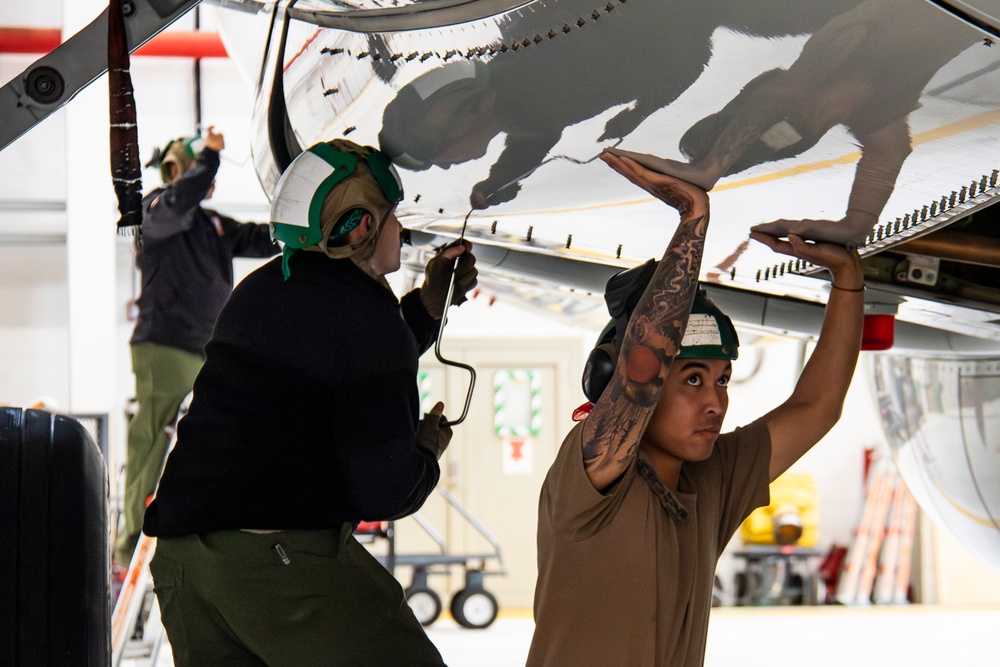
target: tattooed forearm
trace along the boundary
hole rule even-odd
[[[633,408],[632,414],[620,415],[613,415],[605,414],[599,417],[596,431],[599,435],[585,442],[583,449],[583,455],[585,467],[590,468],[602,461],[606,464],[614,462],[618,460],[630,458],[639,442],[632,435],[640,420],[639,416]]]
[[[586,470],[596,489],[602,490],[617,479],[634,458],[659,398],[674,357],[679,352],[692,302],[696,293],[709,219],[709,208],[707,194],[698,187],[670,176],[644,170],[633,163],[609,158],[607,162],[626,177],[678,210],[681,220],[645,291],[632,313],[622,342],[614,377],[585,424],[583,434],[583,457]]]
[[[633,313],[623,344],[622,352],[627,363],[632,361],[633,352],[639,347],[656,351],[662,365],[669,365],[670,359],[679,349],[691,303],[695,292],[703,253],[703,247],[707,224],[707,215],[693,220],[683,222],[675,234],[668,253],[657,267],[643,296]],[[637,379],[630,370],[623,379]]]
[[[698,277],[706,224],[691,224],[682,226],[675,235],[672,251],[658,266],[643,297],[633,313],[623,343],[622,353],[624,364],[620,361],[608,396],[616,411],[603,411],[597,416],[593,435],[584,445],[584,462],[588,469],[610,465],[630,458],[639,442],[639,436],[647,423],[651,408],[656,404],[673,357],[679,350]]]

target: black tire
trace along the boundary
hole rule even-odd
[[[473,589],[465,588],[457,592],[451,601],[450,610],[453,617],[458,624],[466,628],[475,629],[482,629],[488,627],[496,620],[499,608],[496,598],[486,590],[478,588]]]
[[[760,603],[759,597],[761,582],[760,574],[755,571],[744,571],[735,573],[735,594],[736,598],[735,602],[736,606],[742,606],[755,605]]]
[[[804,579],[801,575],[796,573],[789,578],[789,586],[791,594],[790,604],[795,605],[802,605],[805,601],[807,592],[805,589],[805,583]]]
[[[432,589],[421,587],[412,587],[405,590],[404,595],[406,600],[418,622],[425,627],[430,625],[436,621],[440,615],[442,610],[442,603],[440,598]]]
[[[747,596],[747,576],[745,572],[736,572],[734,577],[735,597],[735,604],[738,606],[742,606],[746,604]]]

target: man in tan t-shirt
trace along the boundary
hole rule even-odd
[[[594,404],[592,412],[568,434],[542,488],[539,510],[538,539],[539,572],[535,597],[536,628],[528,659],[528,666],[695,666],[703,663],[716,562],[734,531],[754,508],[768,503],[768,484],[821,439],[838,420],[855,367],[861,340],[864,285],[859,256],[855,251],[827,243],[811,243],[791,234],[786,241],[755,232],[750,237],[777,251],[828,268],[833,281],[820,338],[791,396],[780,406],[744,427],[719,435],[728,406],[727,385],[739,343],[730,320],[696,288],[710,212],[707,194],[698,186],[649,170],[628,158],[606,150],[601,159],[628,179],[679,211],[680,223],[662,259],[617,275],[609,281],[606,297],[614,319],[587,364],[583,386]]]

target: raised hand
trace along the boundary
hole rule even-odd
[[[627,157],[652,170],[664,174],[668,174],[696,185],[707,191],[713,189],[722,173],[712,173],[706,169],[693,164],[647,154],[624,150],[617,148],[608,148],[609,152],[623,157]]]
[[[628,157],[606,150],[600,154],[600,159],[617,172],[652,195],[676,209],[682,217],[701,217],[707,215],[709,204],[707,193],[699,186],[670,175],[653,170]]]
[[[486,180],[476,184],[470,196],[470,203],[473,208],[479,210],[494,206],[513,200],[518,194],[521,188],[520,184],[516,182],[507,185],[499,189],[494,191],[490,181]]]
[[[777,237],[786,237],[793,234],[810,241],[832,243],[854,248],[859,246],[870,232],[878,219],[867,214],[856,214],[852,211],[841,220],[811,219],[793,220],[781,219],[751,227],[751,232],[759,232]]]
[[[764,244],[776,252],[801,259],[830,270],[838,287],[850,290],[860,289],[865,284],[859,256],[856,250],[848,248],[838,243],[811,243],[796,234],[788,234],[786,240],[758,231],[750,233],[750,238]]]
[[[206,129],[206,133],[204,139],[204,147],[220,153],[225,147],[225,141],[222,133],[218,133],[214,131],[214,125],[209,125]]]

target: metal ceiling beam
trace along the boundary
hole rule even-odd
[[[5,120],[0,126],[0,151],[53,112],[68,102],[80,91],[107,71],[108,10],[104,10],[100,16],[47,55],[39,59],[0,89],[0,116]],[[129,0],[125,26],[130,52],[133,52],[181,16],[198,4],[200,0]]]

